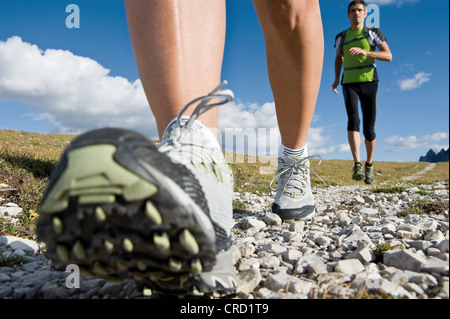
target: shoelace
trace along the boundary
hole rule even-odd
[[[233,92],[230,90],[226,90],[220,91],[226,84],[227,86],[227,81],[223,81],[220,85],[216,87],[213,91],[206,96],[199,97],[193,100],[183,107],[179,113],[177,121],[178,127],[182,128],[189,129],[197,118],[202,114],[214,107],[225,104],[233,100],[234,96]],[[188,121],[182,126],[181,120],[182,116],[186,111],[189,107],[198,102],[200,102],[196,108]],[[212,100],[218,98],[220,99],[217,103],[207,104]]]
[[[179,113],[177,117],[177,121],[175,126],[171,131],[177,131],[176,128],[179,128],[185,130],[189,130],[192,126],[195,120],[202,114],[208,111],[212,108],[221,105],[225,104],[233,100],[234,96],[233,92],[230,90],[226,90],[220,91],[226,84],[227,86],[227,81],[224,81],[212,91],[208,95],[197,98],[193,100],[184,106]],[[182,118],[187,109],[195,103],[199,103],[190,117],[189,120],[182,124]],[[181,137],[181,129],[175,136],[171,135],[170,136],[171,141],[176,145],[179,141]],[[219,101],[209,104],[207,103],[219,97]]]
[[[195,148],[202,151],[196,152],[196,156],[201,158],[194,161],[193,157],[189,156],[192,164],[213,163],[215,162],[211,155],[209,154],[208,150],[214,152],[214,148],[209,148],[204,145],[193,140],[183,141],[182,137],[184,132],[188,132],[194,123],[195,120],[202,114],[214,107],[228,103],[235,97],[231,90],[221,90],[228,82],[224,81],[207,95],[194,99],[182,108],[178,115],[176,123],[169,134],[168,139],[165,143],[168,143],[171,147],[182,149],[185,145],[190,153],[193,148]],[[198,104],[192,114],[187,121],[182,122],[182,118],[187,109],[198,102]],[[218,98],[219,100],[213,103],[209,103],[213,100]],[[164,152],[164,147],[159,149]]]
[[[282,166],[283,167],[277,175],[271,180],[270,184],[270,188],[274,191],[278,190],[272,186],[275,180],[279,179],[288,172],[289,176],[285,180],[284,185],[277,185],[283,190],[288,183],[293,177],[295,173],[299,170],[303,170],[307,169],[311,171],[326,185],[325,181],[315,172],[314,168],[320,165],[322,160],[319,155],[312,155],[304,158],[300,161],[292,164],[287,163],[283,163]],[[315,165],[309,166],[302,164],[309,159],[319,159],[319,163]]]

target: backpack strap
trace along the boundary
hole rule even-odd
[[[373,39],[369,32],[374,30],[374,27],[367,27],[365,24],[364,29],[364,38],[366,38],[369,43],[369,44],[373,51],[374,49],[375,51],[376,45],[374,38]]]
[[[343,54],[343,47],[345,43],[344,43],[347,30],[347,29],[341,32],[336,36],[335,42],[335,46],[336,48],[336,43],[338,39],[340,40],[339,44],[339,48],[342,54]]]
[[[364,36],[355,38],[350,41],[345,42],[345,39],[346,33],[348,29],[343,31],[336,36],[336,42],[339,37],[340,37],[339,49],[343,55],[343,47],[348,44],[359,41],[365,38],[369,43],[370,47],[374,50],[376,46],[375,42],[371,35],[370,36],[370,31],[374,29],[372,27],[368,27],[364,24]]]
[[[361,66],[355,67],[344,68],[344,71],[346,71],[358,69],[371,68],[375,68],[376,66],[376,64],[375,63],[371,63],[373,64]]]

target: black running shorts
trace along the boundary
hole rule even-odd
[[[376,112],[377,108],[378,86],[378,82],[363,82],[359,83],[353,83],[343,84],[343,92],[348,119],[347,131],[360,131],[359,102],[361,102],[361,106],[363,121],[363,132],[367,141],[371,142],[376,139],[375,128]]]

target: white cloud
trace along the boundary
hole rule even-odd
[[[419,88],[423,84],[429,82],[431,79],[431,73],[430,73],[421,72],[416,74],[413,78],[410,78],[398,81],[399,88],[403,91],[410,91]]]
[[[416,74],[413,78],[409,78],[402,80],[399,81],[398,84],[402,91],[412,90],[418,88],[431,80],[431,73],[430,73],[421,72]]]
[[[449,133],[444,133],[440,132],[435,134],[427,135],[421,138],[417,138],[416,136],[410,136],[405,138],[403,137],[395,136],[389,137],[384,140],[387,143],[392,145],[384,148],[387,150],[390,151],[402,151],[410,149],[414,149],[420,147],[435,148],[437,144],[431,144],[445,139],[448,140],[449,138]]]
[[[16,36],[9,39],[5,42],[0,41],[0,101],[9,99],[16,100],[30,105],[39,112],[33,115],[35,119],[47,122],[55,126],[55,131],[59,133],[74,132],[80,132],[99,127],[123,127],[137,130],[152,136],[156,136],[156,124],[148,105],[140,80],[131,83],[123,77],[113,77],[109,75],[110,71],[106,69],[97,62],[89,58],[77,56],[68,51],[51,49],[43,51],[36,46],[29,43],[23,42],[21,38]]]
[[[331,146],[324,148],[320,148],[316,149],[314,148],[310,150],[310,153],[315,154],[317,154],[323,156],[329,154],[343,152],[351,152],[349,144],[338,144],[340,145]]]
[[[254,104],[247,104],[232,102],[225,106],[221,107],[219,115],[219,128],[222,133],[222,147],[227,150],[241,152],[245,151],[251,154],[257,154],[263,156],[277,156],[281,139],[279,133],[274,103],[266,103],[261,106]],[[348,144],[332,145],[333,141],[327,133],[326,129],[322,127],[311,127],[308,136],[308,148],[311,155],[316,154],[323,156],[333,153],[350,151]]]
[[[109,75],[110,71],[92,59],[75,55],[68,51],[53,49],[42,50],[16,36],[9,39],[5,42],[0,41],[0,102],[12,99],[31,106],[37,112],[27,115],[38,121],[46,122],[54,126],[56,133],[82,133],[88,130],[103,127],[120,127],[134,130],[153,138],[157,136],[157,132],[155,120],[151,112],[140,79],[130,83],[126,78]],[[232,102],[220,108],[219,127],[223,136],[228,137],[224,142],[223,147],[228,150],[244,150],[261,155],[277,156],[280,138],[274,103],[266,103],[262,105]],[[311,155],[317,153],[322,156],[335,152],[349,151],[347,145],[332,146],[332,139],[324,128],[310,128],[308,143]]]

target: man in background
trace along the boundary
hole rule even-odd
[[[348,117],[348,138],[354,162],[353,175],[354,180],[364,180],[367,185],[374,182],[373,159],[376,138],[375,127],[378,91],[378,77],[375,60],[392,61],[392,56],[384,35],[379,28],[365,26],[364,22],[367,15],[367,3],[362,0],[355,0],[348,5],[348,18],[351,24],[350,28],[340,33],[336,37],[335,81],[332,86],[334,92],[338,94],[337,87],[340,81],[341,70],[344,66],[344,71],[341,81],[346,109]],[[361,139],[360,134],[359,101],[361,104],[363,123],[363,128],[367,157],[364,171],[360,157],[360,149]]]

